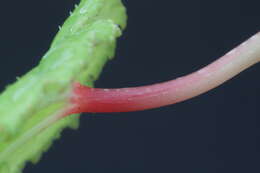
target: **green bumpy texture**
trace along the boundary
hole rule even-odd
[[[5,91],[0,96],[0,173],[20,173],[28,160],[36,164],[43,152],[49,148],[53,140],[58,138],[62,130],[68,127],[76,129],[79,124],[79,116],[76,115],[61,119],[53,124],[49,123],[48,118],[50,120],[68,107],[68,95],[71,91],[72,83],[76,81],[85,84],[92,85],[97,78],[106,62],[115,55],[116,38],[121,35],[121,30],[125,28],[126,24],[126,11],[121,0],[82,0],[61,28],[50,47],[49,51],[45,54],[38,66],[19,79],[13,84],[7,87]],[[41,129],[43,127],[47,128],[45,130]]]

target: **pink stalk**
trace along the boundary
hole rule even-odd
[[[77,83],[74,84],[73,92],[70,98],[71,104],[73,105],[68,114],[87,112],[95,113],[106,112],[122,112],[137,111],[161,107],[183,101],[199,95],[208,91],[216,87],[253,65],[260,61],[260,33],[258,33],[228,53],[214,62],[203,68],[193,73],[177,79],[157,84],[132,88],[110,89],[102,89],[90,88]]]

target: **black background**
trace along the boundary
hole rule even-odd
[[[66,173],[76,172],[93,173],[142,173],[146,172],[181,173],[248,172],[252,173],[260,172],[260,120],[257,99],[259,95],[258,91],[260,87],[259,76],[259,65],[249,69],[225,84],[203,95],[182,103],[158,109],[132,113],[87,115],[82,116],[80,129],[76,131],[66,130],[62,133],[62,138],[54,144],[37,165],[28,164],[24,172],[31,173],[61,172]],[[119,40],[116,58],[106,66],[100,78],[96,83],[96,87],[126,87],[144,85],[169,80],[194,71],[216,59],[258,31],[260,26],[260,19],[259,0],[233,0],[194,0],[190,1],[184,0],[167,1],[149,0],[124,0],[129,16],[128,27],[123,36]],[[20,76],[36,65],[50,44],[61,23],[68,17],[69,12],[78,1],[70,0],[49,0],[39,1],[31,0],[23,1],[15,0],[13,1],[1,1],[0,6],[1,25],[0,30],[1,45],[0,50],[1,54],[0,69],[1,78],[0,83],[1,91],[9,83],[15,81],[16,76]]]

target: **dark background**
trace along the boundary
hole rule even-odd
[[[65,130],[61,139],[54,144],[37,165],[28,164],[24,172],[31,173],[61,172],[66,173],[76,172],[93,173],[144,173],[148,172],[179,173],[213,173],[248,172],[253,173],[260,172],[260,120],[257,99],[259,95],[258,91],[260,87],[259,76],[259,65],[249,69],[225,84],[203,95],[182,103],[158,109],[132,113],[87,115],[82,116],[80,129],[76,131]],[[128,27],[123,36],[119,41],[116,58],[106,66],[100,78],[96,83],[96,87],[117,87],[136,86],[169,80],[194,71],[216,59],[258,31],[260,27],[260,13],[258,0],[194,0],[190,1],[184,0],[167,1],[149,0],[124,0],[129,16]],[[0,8],[1,23],[0,32],[1,43],[0,84],[0,90],[4,89],[5,85],[14,81],[16,76],[20,76],[36,65],[50,44],[61,23],[68,17],[69,12],[78,1],[72,0],[50,0],[38,1],[32,0],[22,1],[1,1]]]

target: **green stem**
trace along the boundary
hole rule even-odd
[[[121,29],[125,28],[126,22],[126,12],[121,0],[81,0],[81,2],[61,28],[50,47],[49,51],[45,54],[39,65],[22,77],[16,82],[8,87],[0,96],[0,172],[11,173],[16,173],[21,171],[27,161],[37,162],[43,152],[47,150],[51,144],[53,140],[59,137],[62,130],[68,127],[77,128],[79,123],[78,116],[69,117],[61,120],[53,124],[60,115],[56,113],[66,111],[69,105],[68,94],[72,91],[71,84],[74,81],[79,81],[84,84],[93,85],[93,83],[98,77],[105,63],[114,56],[116,40],[121,34]],[[41,130],[47,128],[46,130]]]

